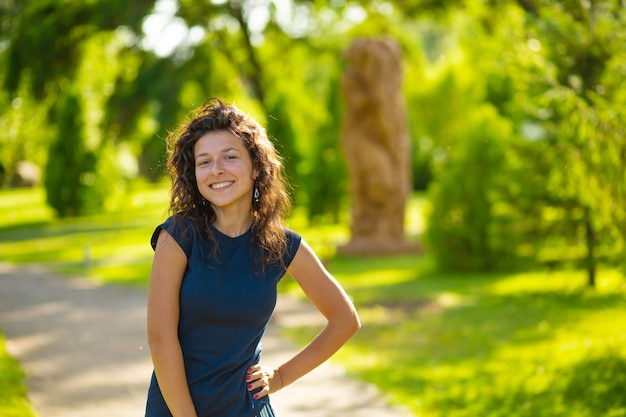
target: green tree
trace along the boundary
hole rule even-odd
[[[31,87],[36,96],[40,98],[45,96],[63,80],[70,80],[80,60],[80,44],[86,39],[99,31],[115,29],[123,25],[138,33],[141,21],[154,4],[154,0],[144,0],[134,1],[130,6],[125,0],[107,0],[85,1],[63,0],[34,0],[26,2],[14,1],[7,8],[7,13],[1,22],[8,35],[8,48],[6,52],[6,62],[7,68],[4,81],[5,88],[10,92],[15,92],[23,75],[28,72],[31,76]]]
[[[579,265],[588,270],[588,284],[595,287],[597,266],[602,262],[613,264],[623,260],[625,243],[624,220],[626,211],[623,205],[626,188],[624,181],[626,146],[626,136],[623,126],[624,117],[602,98],[598,97],[596,102],[590,104],[569,88],[561,87],[552,90],[546,97],[546,107],[552,111],[552,116],[546,126],[547,146],[542,146],[551,161],[551,168],[546,174],[547,202],[551,208],[567,212],[565,216],[554,220],[562,225],[562,236],[568,238],[565,246],[578,253]]]
[[[474,102],[488,101],[502,117],[510,121],[514,133],[527,139],[508,143],[506,172],[514,192],[491,194],[484,208],[488,214],[499,207],[516,207],[510,210],[512,231],[490,229],[491,239],[500,240],[508,233],[518,248],[509,250],[512,262],[525,256],[554,264],[573,262],[588,269],[590,285],[594,285],[597,265],[601,262],[624,262],[624,131],[622,127],[624,89],[617,80],[625,77],[623,52],[620,45],[624,46],[624,10],[612,2],[572,3],[566,9],[558,2],[525,1],[521,6],[516,2],[499,2],[487,8],[468,1],[465,12],[474,17],[457,26],[458,46],[474,65],[466,70],[466,78],[473,86]],[[439,222],[459,214],[453,196],[461,192],[449,190],[449,170],[460,164],[467,168],[467,174],[456,186],[460,188],[476,181],[476,171],[470,168],[473,153],[467,150],[474,130],[468,129],[465,114],[474,114],[468,105],[459,106],[459,100],[450,100],[448,117],[455,121],[443,131],[452,132],[443,138],[438,135],[436,127],[444,124],[426,113],[426,125],[433,122],[433,127],[423,131],[431,133],[436,169],[434,203],[439,205]],[[467,235],[450,236],[456,244],[471,249],[472,256],[482,256],[484,245],[463,243]],[[482,210],[474,213],[474,222],[462,216],[469,227],[485,216]],[[475,239],[481,240],[481,228],[475,228]],[[441,197],[440,189],[446,189],[451,197]],[[442,225],[430,224],[434,234]],[[434,252],[442,254],[446,247],[438,247]],[[457,83],[450,91],[461,92]],[[457,264],[463,264],[461,250]]]
[[[143,52],[138,51],[133,54],[125,53],[128,57],[127,62],[136,64],[129,74],[119,74],[115,82],[115,90],[106,105],[107,112],[104,127],[106,131],[115,132],[114,143],[131,143],[138,160],[139,174],[151,181],[158,181],[164,174],[165,139],[168,130],[172,130],[184,111],[180,98],[184,83],[190,81],[179,75],[180,66],[175,64],[172,60],[150,56]]]
[[[342,113],[342,99],[340,95],[340,76],[335,76],[330,83],[327,106],[328,114],[326,122],[321,125],[315,136],[317,140],[314,144],[310,161],[312,169],[306,182],[307,192],[307,208],[310,220],[324,219],[327,215],[331,221],[338,222],[347,190],[347,170],[344,155],[341,155],[339,144],[340,130],[340,121],[339,117]]]
[[[510,190],[513,177],[512,146],[514,140],[511,122],[498,115],[492,106],[483,105],[472,112],[462,141],[438,175],[436,183],[430,189],[431,210],[428,217],[429,226],[425,235],[427,245],[443,268],[467,270],[495,270],[509,267],[516,262],[521,237],[516,231],[514,225],[518,214],[511,202],[515,190]]]
[[[95,174],[96,158],[93,152],[88,151],[85,145],[83,115],[78,95],[67,92],[63,97],[60,103],[56,122],[57,126],[57,134],[50,146],[49,153],[50,157],[45,172],[45,185],[47,202],[61,217],[74,216],[85,214],[85,207],[89,205],[90,189],[93,185]],[[99,201],[95,204],[103,202]]]
[[[269,106],[269,111],[266,123],[266,127],[268,135],[283,158],[284,168],[285,173],[290,182],[299,183],[298,165],[301,159],[296,146],[297,140],[297,134],[293,125],[288,109],[288,103],[287,98],[283,95],[279,95]]]
[[[546,94],[533,97],[536,104],[533,121],[543,128],[542,140],[546,143],[545,150],[552,162],[546,181],[550,205],[568,212],[567,234],[573,237],[572,241],[584,242],[584,250],[580,251],[580,244],[570,244],[574,249],[579,248],[581,265],[587,269],[589,286],[595,286],[597,266],[600,262],[623,263],[626,234],[624,223],[626,208],[623,203],[626,190],[624,179],[626,143],[620,99],[624,94],[624,86],[615,80],[625,78],[623,47],[626,43],[626,11],[622,5],[609,1],[597,1],[586,3],[571,1],[565,3],[538,2],[526,2],[528,33],[537,39],[551,65],[550,81],[551,87]]]
[[[109,144],[109,132],[103,130],[102,110],[111,94],[111,87],[120,69],[116,55],[122,45],[124,34],[118,29],[124,25],[127,38],[139,27],[142,17],[152,5],[152,1],[133,2],[132,8],[120,1],[84,2],[36,0],[28,2],[14,2],[7,8],[15,19],[0,19],[0,23],[7,31],[2,34],[5,47],[0,53],[3,57],[3,83],[11,103],[30,103],[37,100],[36,110],[31,109],[28,118],[44,113],[48,119],[37,125],[42,133],[37,135],[24,134],[25,128],[13,139],[7,135],[0,139],[0,144],[13,140],[28,148],[37,144],[39,140],[54,131],[55,124],[60,123],[65,134],[72,131],[69,143],[82,143],[74,150],[65,150],[63,138],[57,135],[49,149],[54,153],[43,158],[34,158],[37,163],[49,162],[44,173],[53,177],[45,180],[46,184],[62,185],[60,166],[54,159],[58,156],[65,162],[70,161],[76,166],[68,168],[81,174],[66,182],[81,181],[82,188],[61,186],[60,196],[54,196],[54,186],[48,187],[50,203],[60,215],[76,215],[89,210],[102,208],[103,198],[116,188],[117,172],[117,149]],[[79,108],[75,116],[85,118],[71,120],[67,108]],[[100,196],[96,196],[94,185],[98,185]],[[16,149],[10,158],[19,157]],[[76,160],[83,156],[84,161]],[[100,181],[104,176],[108,180]]]
[[[16,183],[17,171],[17,165],[22,161],[28,161],[39,167],[43,167],[47,160],[47,149],[51,139],[54,135],[55,126],[49,122],[47,112],[49,105],[46,101],[36,100],[29,92],[28,81],[26,78],[21,84],[14,97],[10,98],[9,93],[0,90],[0,166],[2,170],[0,174],[0,187],[7,185],[11,186]]]

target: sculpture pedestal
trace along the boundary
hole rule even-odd
[[[422,252],[423,248],[421,244],[417,242],[402,240],[379,239],[373,238],[361,238],[354,239],[343,245],[337,247],[337,252],[339,255],[352,256],[386,256],[404,254],[418,254]]]

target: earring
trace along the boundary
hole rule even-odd
[[[258,186],[259,185],[255,183],[254,186],[254,192],[253,196],[255,203],[258,203],[260,198],[260,192]]]

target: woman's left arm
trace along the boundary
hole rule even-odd
[[[267,372],[259,365],[254,366],[250,373],[253,381],[251,390],[263,386],[262,390],[258,394],[263,396],[276,391],[298,379],[314,369],[328,359],[348,341],[360,329],[360,322],[354,305],[344,290],[336,280],[326,269],[308,244],[303,239],[287,271],[299,284],[306,295],[312,303],[326,319],[327,323],[321,332],[304,348],[291,359],[272,372]]]

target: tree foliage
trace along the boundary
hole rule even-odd
[[[348,177],[345,158],[340,152],[338,140],[340,133],[341,120],[338,115],[342,114],[342,100],[340,96],[339,76],[330,80],[327,107],[329,111],[326,121],[320,125],[315,135],[316,140],[310,159],[311,167],[306,183],[308,199],[306,205],[310,218],[314,221],[321,219],[329,219],[334,222],[338,222],[345,198],[348,191],[347,178]]]
[[[516,218],[519,214],[510,203],[516,191],[512,185],[513,179],[521,179],[513,175],[513,163],[511,153],[511,145],[514,140],[511,122],[496,113],[493,107],[486,105],[475,109],[469,118],[463,140],[439,174],[437,181],[430,190],[432,207],[427,234],[428,245],[443,268],[471,270],[492,270],[510,266],[517,257],[516,252],[521,238],[515,230]]]
[[[59,107],[57,123],[57,135],[50,145],[49,155],[54,155],[46,166],[45,177],[45,185],[48,204],[61,216],[76,216],[84,213],[84,209],[88,204],[90,187],[93,185],[96,160],[94,153],[86,149],[84,136],[82,111],[78,95],[69,93],[64,95]]]
[[[24,73],[31,73],[31,87],[36,96],[40,98],[47,94],[46,87],[52,81],[62,81],[71,77],[80,60],[80,44],[90,36],[100,31],[113,30],[123,25],[137,31],[142,19],[153,5],[154,0],[141,0],[130,3],[120,0],[79,1],[67,0],[36,0],[25,2],[14,1],[2,23],[8,33],[8,50],[6,54],[7,69],[5,79],[5,88],[9,91],[15,91]]]
[[[521,256],[530,254],[537,262],[548,262],[553,265],[568,261],[588,270],[590,285],[594,285],[597,265],[601,262],[624,263],[624,176],[626,140],[622,126],[623,114],[618,97],[623,97],[623,87],[616,85],[616,79],[624,79],[623,52],[619,45],[624,45],[624,8],[612,2],[571,3],[568,7],[556,2],[528,2],[521,9],[515,4],[503,5],[500,11],[507,14],[491,15],[496,8],[485,10],[476,7],[474,24],[479,21],[484,32],[510,41],[497,50],[500,61],[487,60],[486,54],[493,54],[495,44],[475,35],[478,31],[472,31],[471,41],[477,48],[465,47],[464,51],[472,53],[479,71],[488,81],[479,84],[479,95],[494,105],[502,115],[513,122],[514,131],[525,140],[511,148],[527,173],[520,176],[512,176],[507,180],[517,183],[519,189],[531,191],[512,196],[501,195],[484,208],[487,214],[503,203],[518,206],[517,230],[521,231],[518,250],[512,252]],[[459,163],[453,150],[444,153],[449,160],[441,165],[441,181],[437,180],[436,189],[445,185],[446,170]],[[467,221],[465,235],[480,236],[481,228]],[[436,220],[453,210],[440,203],[434,210]],[[489,251],[476,246],[471,256],[481,259],[489,257]],[[471,132],[464,132],[460,136],[450,135],[464,142],[470,140]],[[476,179],[470,172],[463,180],[470,183]],[[468,209],[462,212],[466,216],[477,215]],[[442,226],[432,224],[433,231]]]

